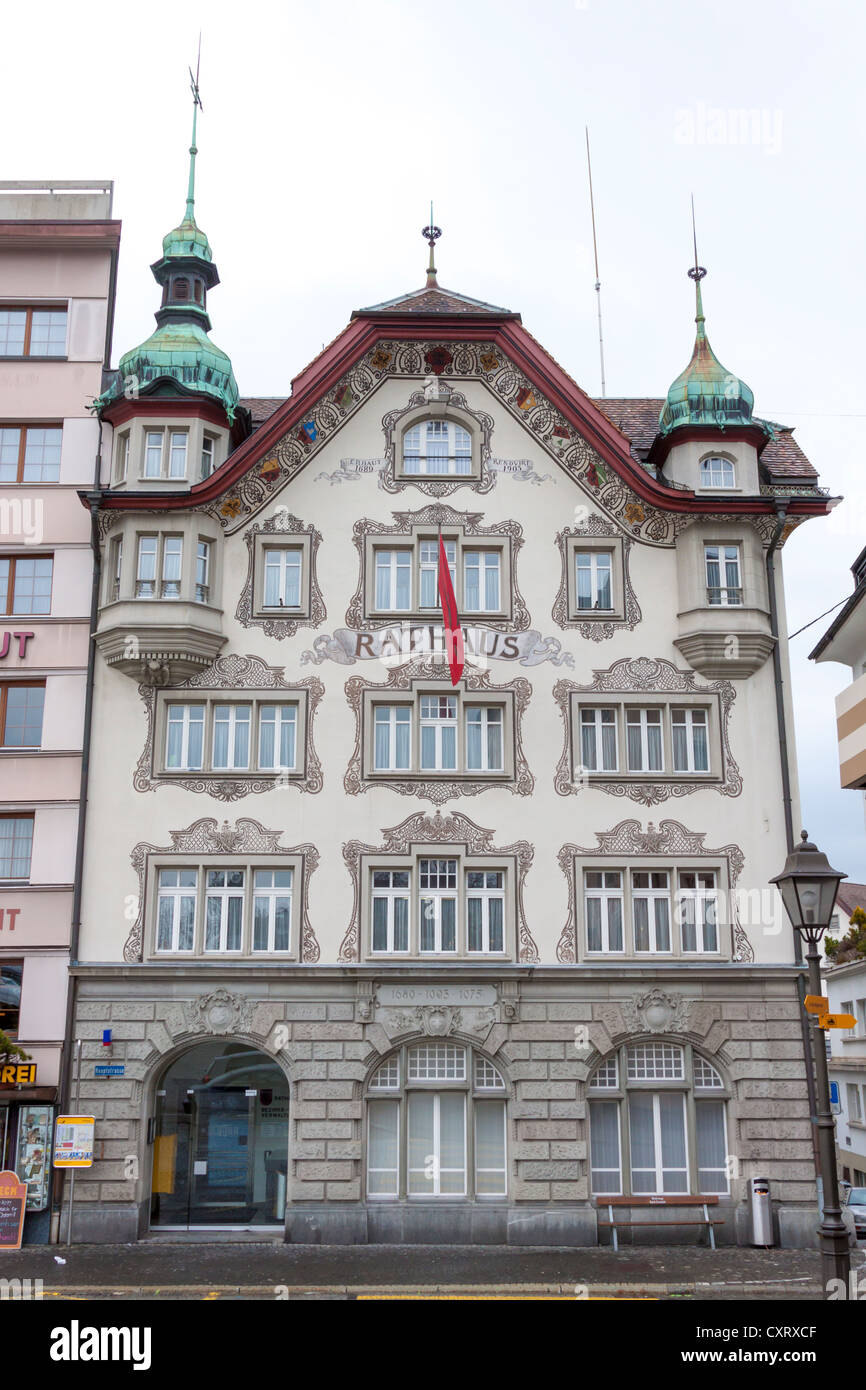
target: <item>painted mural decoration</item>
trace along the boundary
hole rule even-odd
[[[346,666],[367,660],[376,660],[395,665],[424,656],[447,663],[444,629],[438,624],[402,622],[374,631],[337,628],[333,634],[323,633],[313,640],[313,648],[301,652],[301,664],[321,664],[328,660]],[[521,633],[502,633],[488,627],[467,625],[462,628],[467,665],[484,668],[489,660],[516,662],[525,667],[536,666],[548,661],[557,666],[574,667],[574,654],[563,650],[560,640],[532,629]]]

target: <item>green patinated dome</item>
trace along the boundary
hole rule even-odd
[[[713,352],[706,335],[699,277],[696,281],[697,312],[696,316],[697,334],[690,363],[671,385],[659,418],[659,430],[664,435],[679,427],[688,425],[709,426],[719,429],[751,424],[754,401],[753,393],[746,383],[725,369]]]
[[[168,233],[163,239],[163,258],[185,258],[194,257],[210,263],[214,258],[206,235],[198,226],[194,219],[186,216],[180,225]]]
[[[105,392],[105,401],[123,392],[123,383],[131,377],[136,377],[139,391],[162,381],[173,382],[185,391],[210,395],[222,405],[230,421],[234,419],[239,393],[229,357],[211,341],[204,329],[196,323],[162,323],[146,341],[123,356],[119,365],[120,380],[114,392]]]

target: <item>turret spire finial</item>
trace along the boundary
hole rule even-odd
[[[196,71],[194,76],[191,67],[189,71],[191,88],[193,99],[193,119],[191,145],[189,150],[190,158],[190,164],[185,221],[194,222],[195,159],[197,154],[196,137],[197,115],[198,109],[203,109],[199,91],[199,80],[201,45],[201,34],[199,34],[198,50]]]
[[[427,273],[427,279],[426,284],[427,288],[438,288],[437,273],[434,258],[434,246],[442,233],[440,228],[434,225],[433,218],[433,203],[431,199],[429,225],[422,229],[422,235],[429,245],[430,252]]]
[[[688,276],[695,281],[696,295],[696,323],[698,327],[698,337],[705,337],[704,328],[705,318],[703,310],[700,282],[707,274],[706,269],[699,264],[698,257],[696,234],[694,203],[694,197],[692,193],[691,199],[694,257],[694,266],[688,270]]]

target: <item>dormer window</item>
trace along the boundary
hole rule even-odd
[[[733,489],[736,484],[736,473],[734,463],[729,459],[717,455],[700,460],[700,487],[711,489]]]
[[[472,437],[462,425],[446,419],[429,419],[419,422],[406,431],[403,440],[403,470],[405,474],[434,476],[445,475],[470,476],[472,472]]]

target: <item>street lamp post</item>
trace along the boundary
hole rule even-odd
[[[807,831],[802,831],[800,844],[788,856],[782,873],[770,880],[777,885],[785,907],[795,930],[806,943],[810,994],[822,996],[819,943],[830,923],[840,882],[847,876],[832,869],[825,855],[807,839]],[[847,1291],[850,1265],[847,1229],[842,1221],[838,1184],[834,1118],[831,1109],[825,1037],[816,1017],[810,1016],[817,1110],[818,1148],[823,1187],[823,1220],[819,1227],[825,1296],[829,1296],[831,1280],[841,1279]]]

